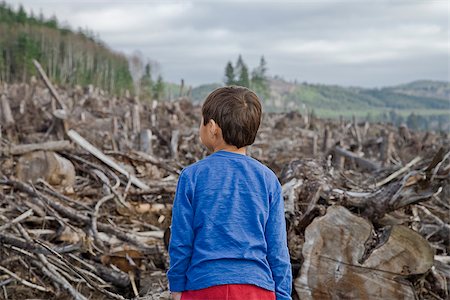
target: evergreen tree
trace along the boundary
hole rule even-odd
[[[234,69],[231,62],[229,61],[226,66],[225,71],[225,78],[224,83],[227,85],[232,85],[236,84]]]
[[[270,95],[270,90],[268,80],[266,75],[267,69],[267,64],[263,55],[260,60],[259,66],[252,71],[252,74],[250,86],[258,95],[260,97],[263,99],[267,99]]]
[[[240,74],[242,70],[241,71],[243,64],[244,66],[244,62],[242,57],[240,53],[239,55],[235,65],[235,72],[236,76],[240,76],[238,75]]]
[[[236,83],[236,85],[247,87],[250,87],[250,82],[248,68],[244,62],[242,57],[243,56],[239,55],[234,69],[234,72],[237,78]]]
[[[18,13],[17,11],[16,19],[18,23],[25,24],[27,20],[27,15],[22,5],[20,5],[19,8]]]
[[[241,64],[243,65],[241,66],[238,80],[237,84],[241,86],[249,88],[250,86],[250,82],[248,68],[245,64]]]
[[[161,75],[159,75],[157,79],[156,83],[153,88],[153,98],[159,100],[160,100],[163,98],[164,94],[164,83],[163,79]]]
[[[150,63],[146,63],[145,68],[144,74],[142,77],[140,81],[140,95],[142,99],[147,99],[151,100],[153,95],[153,81],[151,75],[151,68]]]

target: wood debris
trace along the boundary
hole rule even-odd
[[[173,102],[142,101],[126,95],[120,98],[113,97],[94,87],[63,89],[54,86],[42,73],[45,83],[34,80],[29,84],[1,85],[0,138],[0,292],[7,299],[67,297],[75,299],[170,299],[165,275],[168,265],[167,246],[173,198],[179,172],[184,167],[206,156],[206,151],[197,140],[201,109],[182,97]],[[288,242],[294,273],[294,299],[448,299],[450,279],[450,147],[448,134],[413,132],[404,127],[396,128],[389,125],[322,120],[292,112],[285,114],[264,113],[262,125],[255,144],[249,147],[249,154],[274,170],[283,185],[288,229]]]

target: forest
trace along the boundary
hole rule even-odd
[[[112,93],[118,93],[127,89],[133,90],[133,81],[128,66],[127,56],[112,51],[90,31],[79,29],[75,31],[66,26],[60,25],[56,17],[44,18],[42,14],[37,16],[32,13],[27,13],[21,5],[17,11],[4,2],[0,2],[0,82],[28,82],[31,77],[37,75],[31,59],[37,59],[42,65],[52,81],[58,84],[71,86],[78,85],[84,86],[91,84]]]

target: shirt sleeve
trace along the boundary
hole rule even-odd
[[[177,186],[172,212],[171,235],[169,245],[169,249],[170,267],[167,273],[167,277],[169,282],[169,289],[173,292],[180,292],[185,290],[186,274],[192,254],[194,233],[193,235],[193,219],[192,196],[193,193],[187,176],[182,172],[180,175]]]
[[[286,224],[285,220],[284,203],[281,188],[278,188],[274,196],[270,205],[269,215],[265,231],[267,246],[267,258],[272,271],[272,275],[275,282],[275,291],[277,300],[291,300],[292,280],[292,273],[289,253],[287,243]]]

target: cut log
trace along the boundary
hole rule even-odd
[[[334,154],[339,157],[339,156],[347,158],[355,162],[357,166],[366,171],[367,171],[371,172],[379,169],[380,168],[379,164],[371,161],[367,159],[360,157],[354,153],[353,153],[338,146],[337,145],[334,149]]]
[[[70,161],[51,151],[38,151],[25,154],[19,160],[16,167],[16,176],[22,181],[27,182],[29,181],[36,182],[40,177],[52,185],[63,187],[72,187],[75,182],[75,169],[73,165]]]
[[[72,149],[72,146],[70,142],[65,140],[63,141],[53,141],[41,143],[31,144],[27,144],[17,145],[11,146],[10,150],[10,154],[15,155],[21,155],[26,153],[35,151],[39,150],[52,151],[61,151],[68,150]]]
[[[367,255],[368,249],[364,246],[370,244],[373,227],[368,221],[351,213],[346,209],[340,206],[330,206],[325,216],[317,218],[307,228],[305,232],[305,243],[303,249],[304,262],[299,277],[294,281],[295,290],[301,299],[416,299],[412,285],[405,280],[401,280],[405,275],[425,273],[433,266],[433,252],[427,241],[414,231],[402,226],[394,226],[386,243],[371,253],[363,263],[362,258]]]

